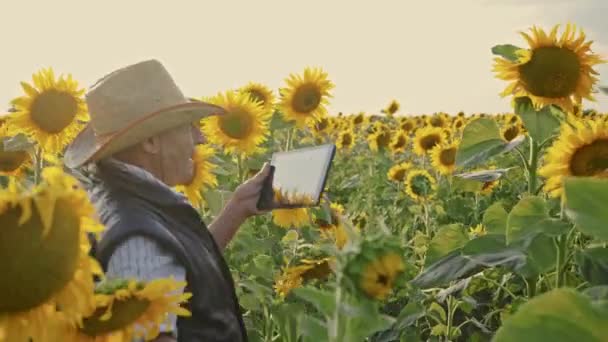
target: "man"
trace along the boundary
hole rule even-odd
[[[204,143],[198,125],[200,119],[210,115],[223,115],[224,109],[210,104],[189,100],[183,95],[161,63],[155,60],[149,60],[116,71],[99,80],[86,95],[91,121],[65,151],[65,164],[71,168],[79,168],[86,177],[83,181],[106,229],[94,252],[109,278],[122,277],[146,280],[171,277],[188,282],[186,290],[193,293],[187,307],[192,313],[192,318],[171,317],[170,323],[162,327],[162,333],[155,341],[206,341],[246,341],[247,337],[230,273],[221,253],[240,226],[248,217],[262,213],[256,207],[263,181],[269,172],[268,164],[254,177],[237,187],[231,199],[215,220],[207,228],[194,208],[189,205],[185,197],[172,190],[173,186],[190,182],[194,174],[192,156],[196,144]]]

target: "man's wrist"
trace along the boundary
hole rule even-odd
[[[230,199],[225,206],[221,214],[224,215],[228,215],[234,220],[244,222],[248,217],[249,219],[250,214],[245,211],[247,210],[234,199]]]

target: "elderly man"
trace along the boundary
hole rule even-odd
[[[109,278],[118,277],[148,279],[173,277],[188,282],[186,290],[194,293],[187,306],[193,317],[172,317],[156,341],[231,341],[246,341],[247,337],[230,273],[221,251],[229,242],[242,223],[250,216],[261,214],[256,207],[264,178],[270,173],[268,164],[255,176],[239,186],[221,213],[207,228],[196,211],[183,196],[172,190],[172,186],[189,183],[193,176],[194,166],[191,158],[196,144],[205,142],[197,126],[201,118],[211,115],[223,115],[224,109],[210,104],[187,100],[160,62],[149,60],[116,71],[99,80],[86,95],[91,121],[66,150],[64,163],[71,168],[80,168],[86,177],[84,183],[102,221],[106,226],[106,231],[95,248],[95,254]]]

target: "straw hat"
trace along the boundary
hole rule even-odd
[[[169,129],[213,115],[224,114],[224,108],[199,101],[192,101],[184,96],[164,66],[158,60],[148,60],[115,71],[104,77],[91,87],[85,96],[91,121],[66,149],[64,160],[67,167],[74,168],[89,162],[101,159]]]

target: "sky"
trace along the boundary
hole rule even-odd
[[[277,0],[167,1],[117,0],[91,1],[74,0],[32,1],[1,2],[0,38],[3,48],[0,70],[0,101],[7,109],[9,100],[21,94],[20,81],[31,79],[31,74],[43,67],[53,67],[57,73],[70,73],[86,89],[104,75],[118,68],[152,58],[160,60],[170,72],[184,93],[191,97],[209,96],[256,80],[278,90],[290,73],[298,73],[308,66],[322,67],[336,85],[329,109],[331,113],[378,112],[394,98],[401,103],[400,114],[421,114],[441,111],[455,113],[459,111],[496,113],[510,111],[510,100],[497,95],[508,83],[494,78],[492,71],[493,56],[490,50],[493,45],[507,43],[526,46],[519,34],[535,24],[548,29],[554,24],[572,22],[582,27],[594,44],[592,49],[608,58],[608,0],[374,0]],[[608,96],[599,94],[597,103],[586,103],[586,107],[608,112]],[[608,66],[599,66],[602,84],[608,85]]]

